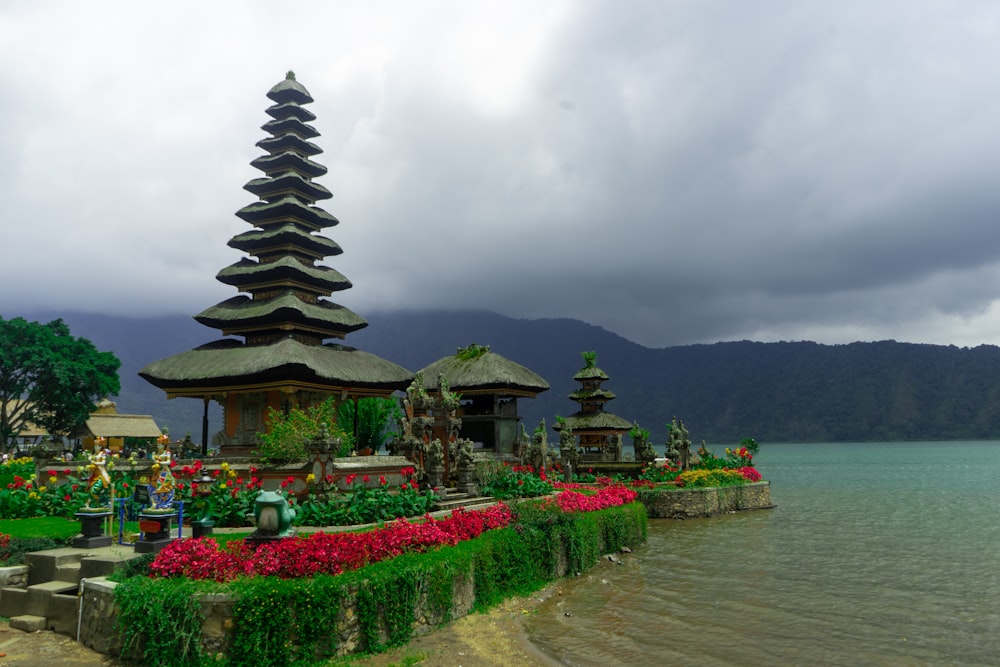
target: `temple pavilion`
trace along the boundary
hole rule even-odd
[[[615,394],[601,385],[610,379],[608,375],[596,365],[596,352],[586,352],[582,354],[586,365],[574,375],[573,379],[581,385],[568,397],[579,404],[580,409],[572,415],[565,417],[564,424],[571,428],[582,452],[581,458],[585,461],[622,461],[622,437],[631,430],[633,424],[626,420],[605,410],[605,404],[615,398]],[[552,427],[558,432],[563,428],[562,424],[558,423]]]
[[[517,426],[521,419],[517,409],[517,398],[534,398],[540,393],[549,389],[549,384],[539,375],[527,368],[491,351],[489,347],[472,344],[425,367],[422,371],[425,387],[429,394],[434,395],[440,391],[439,376],[445,377],[452,391],[461,395],[458,416],[462,421],[458,437],[473,441],[477,448],[512,455],[518,432]]]
[[[304,107],[314,99],[292,72],[266,94],[273,103],[265,112],[272,118],[261,127],[269,136],[255,144],[267,153],[249,163],[264,174],[243,186],[260,199],[235,213],[254,228],[232,238],[227,245],[250,255],[221,270],[215,278],[241,293],[194,316],[198,322],[220,331],[225,338],[153,363],[140,370],[140,376],[166,392],[169,398],[182,397],[201,399],[205,406],[202,439],[203,454],[208,440],[207,410],[210,400],[223,405],[224,426],[214,439],[224,452],[235,453],[256,445],[269,407],[278,410],[311,406],[334,394],[341,400],[368,396],[387,397],[410,384],[413,374],[399,365],[329,339],[343,340],[347,334],[367,326],[367,322],[354,312],[326,298],[351,287],[350,281],[336,270],[317,263],[343,252],[338,244],[318,233],[338,224],[338,220],[315,203],[333,197],[328,189],[312,180],[328,172],[324,166],[310,159],[323,151],[311,140],[320,135],[309,123],[317,117]]]

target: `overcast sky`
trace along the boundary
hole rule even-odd
[[[268,91],[290,68],[313,95],[325,185],[336,196],[320,204],[342,222],[326,232],[345,252],[326,261],[355,284],[331,299],[364,316],[399,308],[489,309],[514,317],[575,317],[653,347],[730,340],[813,340],[827,344],[890,339],[969,346],[1000,343],[1000,2],[661,0],[446,2],[8,2],[0,6],[0,199],[3,215],[0,314],[41,308],[132,315],[196,313],[237,293],[213,276],[244,256],[225,243],[249,227],[233,213],[256,199],[241,187],[261,174],[248,164],[259,155]]]

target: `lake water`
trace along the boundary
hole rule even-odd
[[[776,509],[684,521],[650,520],[649,541],[619,565],[604,563],[564,585],[564,595],[547,600],[525,625],[530,639],[547,656],[568,665],[1000,665],[1000,442],[952,442],[938,443],[764,444],[755,462],[770,486]]]

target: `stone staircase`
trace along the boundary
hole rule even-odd
[[[124,545],[86,549],[68,547],[25,554],[25,563],[28,568],[27,580],[20,585],[0,587],[0,616],[9,617],[11,627],[31,632],[45,629],[76,638],[80,583],[84,579],[109,575],[122,563],[136,556],[132,548]]]
[[[435,506],[435,511],[449,511],[461,507],[472,509],[481,506],[490,505],[496,502],[495,498],[487,496],[482,496],[461,492],[454,488],[447,488],[442,496]]]

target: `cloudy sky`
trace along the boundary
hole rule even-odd
[[[1000,2],[660,0],[445,2],[28,2],[6,1],[0,9],[0,199],[3,203],[0,314],[36,308],[136,315],[197,312],[236,294],[213,276],[243,256],[225,243],[248,227],[233,212],[256,199],[241,187],[260,174],[248,164],[259,155],[268,91],[291,68],[312,94],[327,175],[318,180],[336,195],[321,205],[342,221],[328,233],[345,251],[326,261],[355,284],[332,298],[362,315],[399,308],[486,308],[514,317],[570,317],[592,322],[648,346],[739,340],[811,340],[828,343],[890,339],[969,346],[1000,341]]]

